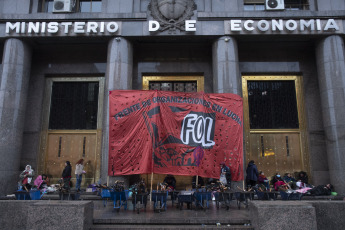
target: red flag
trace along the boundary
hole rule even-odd
[[[237,95],[228,94],[181,93],[165,91],[132,91],[112,91],[109,95],[110,121],[109,126],[109,160],[108,175],[120,175],[143,174],[151,173],[181,175],[198,175],[203,177],[218,178],[220,174],[220,163],[224,161],[231,170],[233,181],[243,180],[242,166],[243,162],[243,105],[242,98]]]

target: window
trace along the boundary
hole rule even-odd
[[[285,10],[309,10],[309,1],[307,0],[284,0],[285,6]],[[265,6],[266,0],[244,0],[244,10],[247,11],[261,11],[265,10]]]
[[[41,12],[52,12],[53,10],[53,2],[54,4],[53,0],[43,0],[42,3],[42,7]]]
[[[309,10],[309,5],[308,0],[286,0],[284,1],[285,5],[285,9],[288,10]]]
[[[184,92],[197,92],[197,82],[195,81],[185,81],[181,82],[177,81],[173,81],[169,82],[170,81],[162,82],[158,81],[154,81],[149,83],[149,90],[160,90],[165,91]]]
[[[102,0],[70,0],[72,7],[72,12],[102,12]],[[54,0],[42,0],[42,5],[41,12],[53,12]]]
[[[244,10],[247,11],[264,11],[265,9],[265,0],[244,0]]]
[[[102,8],[102,4],[101,0],[79,0],[78,9],[77,7],[77,12],[101,12]]]
[[[247,81],[248,95],[249,111],[250,129],[298,129],[299,127],[297,103],[296,94],[295,83],[292,79],[287,81]]]
[[[79,129],[97,129],[97,123],[98,100],[99,82],[54,82],[52,88],[51,104],[50,109],[49,125],[49,129],[58,129],[62,130]]]

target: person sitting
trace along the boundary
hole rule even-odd
[[[279,191],[282,187],[285,191],[286,190],[285,187],[287,186],[285,182],[281,179],[280,175],[278,173],[277,178],[277,180],[274,185],[274,186],[275,191]]]
[[[328,184],[324,185],[320,185],[313,188],[307,191],[312,195],[320,196],[323,195],[331,195],[331,193],[333,189],[333,185],[331,184]]]
[[[165,177],[165,178],[163,182],[164,183],[167,185],[167,189],[171,191],[174,190],[175,190],[176,186],[176,180],[174,176],[169,174]]]
[[[286,173],[284,177],[283,176],[283,181],[289,185],[292,189],[296,189],[296,179],[293,177],[292,177],[291,173]]]
[[[37,188],[41,190],[44,189],[48,188],[49,184],[49,177],[48,179],[47,175],[43,174],[41,175],[40,175],[35,179],[34,184]]]
[[[294,182],[296,182],[296,179],[292,177],[291,173],[286,173],[284,177],[283,176],[283,180],[287,183]]]
[[[22,188],[26,190],[26,191],[30,190],[33,184],[34,171],[31,166],[32,165],[28,165],[24,168],[26,169],[20,174],[20,179],[21,179],[19,183],[21,184]]]
[[[270,183],[273,187],[278,180],[279,180],[280,176],[281,175],[277,172],[272,178],[270,182]]]
[[[193,189],[202,187],[203,185],[204,187],[204,179],[202,177],[198,176],[198,183],[196,186],[196,180],[197,176],[193,176],[192,181],[192,187]]]
[[[302,171],[300,173],[299,171],[298,177],[298,181],[305,183],[303,184],[308,184],[308,177],[306,172]]]
[[[259,188],[262,188],[262,190],[268,190],[269,188],[269,181],[265,175],[264,176],[264,172],[260,171],[259,173],[258,182]],[[260,186],[262,185],[265,187]]]

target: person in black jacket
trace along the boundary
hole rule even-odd
[[[308,184],[308,177],[306,172],[302,171],[300,173],[299,171],[298,177],[298,181],[305,183],[303,184]]]
[[[72,168],[71,170],[71,165],[69,161],[66,161],[65,166],[65,167],[62,173],[62,178],[60,179],[63,179],[64,185],[64,189],[69,190],[70,188],[71,172]]]
[[[167,189],[172,191],[175,190],[176,186],[176,180],[174,176],[169,174],[165,177],[165,178],[163,182],[164,183],[168,184],[167,185]]]
[[[256,184],[258,180],[258,177],[259,173],[257,167],[252,159],[248,164],[248,166],[246,170],[246,176],[247,186],[250,187],[254,187]]]
[[[330,184],[326,184],[328,185],[320,185],[313,188],[308,191],[311,195],[331,195],[332,189],[333,191],[333,186]]]

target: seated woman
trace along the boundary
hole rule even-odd
[[[260,185],[263,185],[264,186],[262,190],[268,190],[269,188],[269,181],[265,175],[264,176],[264,172],[260,171],[259,173],[258,182],[259,188],[263,187]]]
[[[27,191],[31,189],[33,181],[34,174],[34,170],[31,167],[31,165],[27,165],[25,168],[25,169],[20,175],[20,179],[21,179],[19,183],[20,183],[23,189],[27,190]]]
[[[287,183],[294,182],[296,182],[296,179],[292,177],[291,173],[286,173],[284,177],[283,176],[283,180]]]
[[[176,180],[174,176],[169,174],[165,177],[165,178],[163,182],[164,183],[168,184],[167,185],[167,187],[168,191],[172,191],[175,190],[176,186]]]
[[[284,177],[283,176],[283,181],[289,185],[292,189],[296,189],[296,179],[293,177],[292,177],[291,173],[286,173]]]
[[[274,187],[276,191],[282,190],[286,190],[287,184],[281,179],[280,175],[277,175],[277,182],[275,182]]]
[[[306,172],[302,171],[300,173],[299,171],[298,177],[298,181],[299,181],[305,184],[308,184],[308,177]]]
[[[43,174],[41,175],[40,175],[35,179],[34,184],[38,189],[43,190],[41,189],[46,189],[49,185],[49,177],[48,179],[47,175]]]
[[[278,180],[279,180],[280,176],[281,175],[277,172],[273,177],[272,175],[272,178],[270,182],[270,183],[273,187]]]

